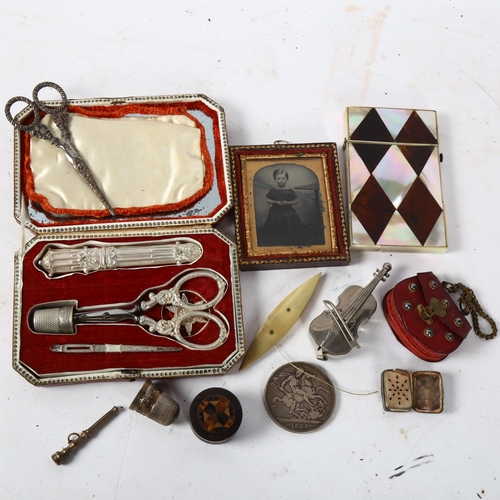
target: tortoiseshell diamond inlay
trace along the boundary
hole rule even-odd
[[[218,433],[230,428],[233,424],[235,420],[235,409],[233,404],[227,397],[220,395],[210,395],[199,403],[197,415],[200,424],[204,430],[210,433]]]
[[[437,117],[435,111],[385,108],[349,107],[347,111],[347,129],[346,153],[350,185],[349,193],[352,248],[371,249],[446,251],[447,243],[440,171],[440,157],[438,147]]]

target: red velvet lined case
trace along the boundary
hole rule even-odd
[[[105,210],[62,209],[55,207],[35,189],[30,164],[31,139],[25,132],[15,131],[15,218],[37,235],[16,254],[15,265],[13,367],[31,383],[38,385],[135,378],[153,378],[226,373],[244,353],[244,344],[236,247],[232,242],[212,227],[232,206],[227,143],[223,109],[207,97],[199,95],[130,98],[70,100],[70,112],[80,115],[110,119],[126,116],[158,116],[179,115],[188,116],[200,131],[200,149],[205,170],[203,185],[194,196],[175,204],[144,206],[118,206],[114,218]],[[77,309],[96,305],[125,304],[135,301],[144,290],[172,282],[167,288],[172,287],[179,272],[209,268],[218,273],[227,283],[227,289],[217,306],[217,312],[226,317],[229,334],[223,345],[210,350],[191,350],[169,338],[151,334],[138,325],[78,325],[75,334],[35,333],[29,321],[30,310],[42,304],[61,301],[77,301]],[[49,276],[40,269],[37,260],[42,252],[51,245],[80,247],[89,243],[107,245],[141,244],[148,245],[176,238],[189,238],[202,246],[204,254],[193,264],[176,264],[160,266],[101,270],[87,274],[78,272],[61,277]],[[57,344],[111,344],[182,347],[182,351],[168,352],[110,353],[70,353],[52,352],[50,347]],[[207,344],[217,338],[216,325],[209,323],[193,342]],[[189,291],[203,299],[210,291],[206,280],[199,278],[190,283]],[[166,182],[163,172],[148,172],[158,182]],[[20,120],[30,120],[29,111],[22,111]]]

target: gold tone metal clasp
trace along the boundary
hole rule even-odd
[[[430,305],[426,306],[419,304],[417,307],[418,312],[422,320],[423,320],[428,324],[432,324],[433,322],[432,316],[438,316],[442,318],[446,316],[446,309],[444,304],[438,299],[434,297],[430,301]]]

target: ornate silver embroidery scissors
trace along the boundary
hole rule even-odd
[[[63,150],[68,159],[75,169],[110,213],[116,215],[110,204],[102,192],[93,175],[86,163],[72,143],[69,128],[69,123],[68,100],[65,91],[57,84],[50,82],[41,82],[33,89],[33,101],[23,96],[17,96],[10,99],[5,106],[5,114],[8,120],[14,127],[22,130],[34,137],[48,141],[53,145]],[[17,102],[23,102],[33,109],[33,122],[29,124],[23,124],[16,118],[11,116],[11,107]],[[61,95],[61,103],[56,107],[49,107],[39,100],[38,95],[41,89],[47,87],[55,89]],[[40,111],[52,116],[54,122],[61,132],[62,140],[54,136],[47,126],[41,123]]]
[[[146,290],[132,303],[126,304],[123,308],[115,305],[93,306],[82,309],[76,309],[77,301],[59,302],[56,307],[48,307],[52,304],[44,304],[36,306],[30,311],[28,320],[31,328],[35,333],[64,334],[75,334],[77,324],[137,324],[150,334],[171,338],[185,347],[194,350],[204,350],[215,349],[224,343],[228,337],[229,327],[226,318],[214,308],[224,296],[227,289],[227,283],[223,276],[213,270],[200,268],[196,270],[181,273],[168,282],[156,288]],[[213,321],[219,329],[218,339],[208,344],[199,344],[191,342],[185,338],[202,332],[199,330],[194,333],[193,328],[196,323],[208,323]],[[208,278],[214,281],[218,289],[215,294],[209,301],[202,297],[200,293],[182,288],[185,283],[196,278]],[[161,309],[160,319],[156,320],[144,314],[159,305]],[[189,302],[187,294],[200,298],[198,302]],[[166,308],[169,312],[168,319],[163,317]],[[173,287],[168,288],[175,279],[176,283]],[[211,308],[215,312],[208,312]]]

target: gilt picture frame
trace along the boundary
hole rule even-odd
[[[331,143],[298,144],[276,143],[272,145],[230,146],[230,152],[235,202],[234,206],[239,264],[241,269],[272,269],[317,266],[348,265],[350,258],[336,144]]]

